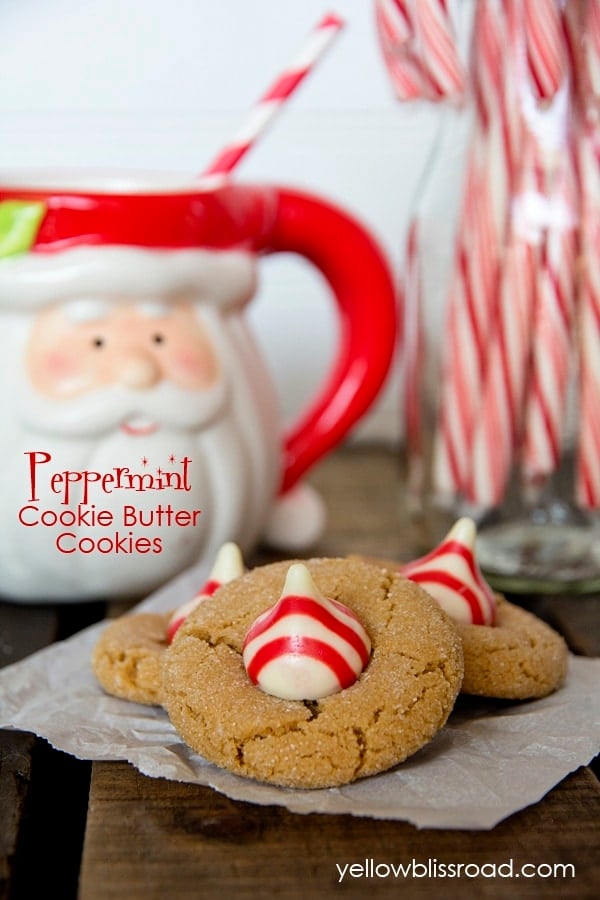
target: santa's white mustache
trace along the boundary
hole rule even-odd
[[[119,386],[97,389],[73,398],[62,400],[49,399],[27,385],[16,399],[16,416],[33,431],[75,437],[97,436],[130,423],[152,424],[173,429],[194,431],[208,424],[221,413],[227,400],[228,391],[225,379],[221,378],[213,386],[204,390],[184,390],[164,381],[154,388],[147,390],[132,390]]]

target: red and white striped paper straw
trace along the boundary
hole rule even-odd
[[[313,29],[297,57],[279,75],[254,106],[242,128],[222,150],[205,170],[202,176],[228,175],[236,167],[242,158],[257,142],[300,84],[313,69],[343,27],[345,21],[335,13],[328,13]]]

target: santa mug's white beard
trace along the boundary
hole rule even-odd
[[[202,411],[208,420],[194,430],[165,426],[165,421],[191,422],[200,405],[177,402],[173,391],[166,408],[146,404],[133,407],[125,403],[114,413],[115,427],[106,431],[111,412],[101,407],[109,393],[94,398],[105,433],[98,437],[90,415],[86,430],[65,414],[59,423],[54,415],[37,419],[33,429],[23,422],[10,428],[14,438],[0,481],[0,549],[1,593],[22,600],[49,599],[74,600],[121,595],[142,596],[200,559],[210,560],[224,541],[236,540],[244,551],[255,544],[265,521],[278,484],[280,448],[257,428],[251,429],[223,392],[214,392]],[[59,490],[65,480],[55,481],[53,491],[50,474],[83,471],[113,474],[115,467],[155,477],[155,487],[143,491],[91,483],[86,511],[109,513],[113,520],[109,527],[89,518],[81,524],[47,526],[35,523],[44,511],[76,510],[81,496],[81,484],[73,483],[67,507]],[[159,429],[135,436],[120,429],[121,416],[138,415],[161,423]],[[182,473],[185,459],[186,486],[161,490],[158,471]],[[31,502],[30,453],[38,453],[35,502]],[[22,411],[28,421],[37,403]],[[23,524],[18,511],[29,506]],[[161,392],[163,403],[169,392]]]
[[[182,390],[162,380],[154,389],[134,390],[116,386],[96,389],[67,400],[55,400],[44,396],[23,381],[19,392],[17,407],[19,420],[29,430],[43,434],[73,438],[98,436],[140,420],[160,428],[194,431],[206,426],[223,414],[228,397],[227,383],[222,377],[213,386],[201,391]]]

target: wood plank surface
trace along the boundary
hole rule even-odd
[[[278,807],[260,807],[231,800],[207,788],[147,778],[125,763],[94,763],[92,773],[89,808],[79,891],[80,900],[142,900],[234,896],[238,898],[282,897],[306,900],[340,894],[350,897],[376,896],[418,898],[444,897],[595,898],[600,880],[600,784],[587,766],[570,775],[539,804],[519,812],[488,832],[419,830],[406,823],[356,818],[348,816],[296,815]],[[322,491],[329,508],[328,532],[314,552],[325,557],[354,553],[401,560],[411,556],[410,534],[399,525],[400,471],[396,457],[388,449],[351,447],[334,454],[316,470],[311,482]],[[434,880],[419,874],[405,879],[346,876],[341,884],[336,864],[409,864],[413,862],[513,864],[516,870],[523,864],[576,864],[575,877],[486,877]],[[598,654],[598,597],[572,598],[527,598],[528,606],[563,630],[576,653]],[[262,550],[249,563],[257,565],[278,557]]]
[[[296,815],[278,807],[260,807],[233,801],[207,788],[146,778],[126,763],[96,763],[94,767],[80,900],[157,900],[165,898],[258,898],[271,896],[299,900],[327,897],[339,890],[346,897],[384,896],[463,898],[467,896],[537,898],[546,897],[593,898],[592,888],[600,884],[600,866],[597,843],[582,847],[582,834],[594,832],[600,816],[600,793],[595,777],[584,768],[570,776],[542,803],[514,815],[489,832],[418,830],[408,824],[342,816]],[[575,878],[514,879],[469,878],[436,880],[418,875],[404,879],[347,877],[341,885],[337,866],[369,860],[385,864],[437,863],[506,864],[512,860],[516,872],[522,864],[577,863]]]
[[[1,730],[0,735],[0,900],[36,897],[41,869],[31,865],[33,858],[45,863],[45,882],[56,890],[54,896],[75,897],[83,837],[91,764],[60,753],[28,733]],[[0,601],[0,668],[15,662],[101,618],[105,607],[101,604],[71,605],[67,608],[54,605],[21,605]],[[55,808],[59,802],[65,819],[60,829],[56,828]]]
[[[17,855],[27,803],[30,793],[32,775],[31,768],[35,739],[32,735],[19,732],[0,731],[0,899],[8,898],[15,870]],[[0,668],[14,662],[52,642],[58,633],[58,614],[54,608],[39,606],[21,606],[5,603],[0,603]]]

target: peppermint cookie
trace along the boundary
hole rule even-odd
[[[162,656],[178,629],[192,610],[214,593],[221,586],[244,573],[244,564],[239,546],[230,541],[220,548],[208,579],[192,598],[168,614],[142,613],[126,615],[116,619],[107,626],[93,650],[92,659],[92,669],[101,686],[109,693],[120,698],[148,705],[161,705],[161,676]]]
[[[309,614],[301,603],[293,603],[293,615],[304,620],[302,642],[288,632],[290,610],[259,619],[278,606],[292,560],[257,568],[219,590],[187,617],[164,656],[162,701],[177,731],[190,747],[210,761],[237,774],[265,782],[296,788],[321,788],[341,785],[394,767],[427,743],[445,725],[463,679],[462,646],[451,620],[423,590],[400,575],[357,559],[316,559],[304,561],[320,597],[336,608]],[[346,643],[352,644],[365,665],[352,684],[316,699],[285,699],[260,688],[261,650],[271,660],[273,647],[280,644],[282,651],[302,643],[309,653],[323,640],[322,622],[331,623],[330,614],[358,636],[354,638],[346,630],[334,648],[346,661]],[[254,683],[245,666],[245,661],[259,683]]]
[[[476,526],[470,518],[458,520],[443,541],[427,555],[404,565],[381,560],[380,564],[397,571],[419,584],[431,595],[455,622],[464,648],[464,676],[462,693],[501,699],[530,699],[542,697],[556,690],[565,678],[568,659],[567,647],[561,636],[540,619],[493,592],[480,571],[475,554]]]
[[[92,667],[95,677],[106,692],[120,698],[148,705],[161,705],[162,657],[167,645],[167,630],[169,615],[150,613],[140,613],[120,617],[111,622],[102,633],[92,652]]]
[[[566,675],[568,660],[568,650],[563,638],[548,625],[533,614],[497,596],[497,608],[494,626],[465,625],[458,622],[456,626],[463,645],[465,670],[462,693],[501,699],[525,700],[543,697],[560,687]]]

